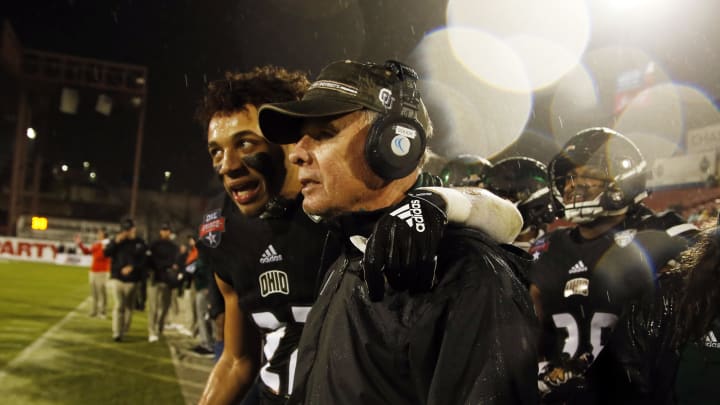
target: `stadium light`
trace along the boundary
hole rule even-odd
[[[35,130],[31,127],[28,127],[26,133],[27,137],[32,140],[36,138],[37,135]]]
[[[165,179],[168,180],[169,180],[172,174],[171,171],[165,171],[164,174]]]
[[[67,172],[69,168],[67,164],[63,164],[62,166],[61,164],[61,169],[63,172]]]
[[[48,226],[48,221],[47,217],[39,217],[33,216],[31,219],[31,229],[36,230],[44,231],[47,230]]]
[[[90,168],[90,162],[88,161],[84,161],[83,164],[83,168],[87,170],[88,169]]]
[[[95,171],[91,171],[89,174],[89,177],[91,181],[92,181],[96,180],[97,176],[96,172]]]

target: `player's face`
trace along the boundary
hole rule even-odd
[[[343,116],[319,119],[306,119],[302,127],[303,135],[289,157],[291,162],[299,166],[298,172],[304,198],[303,207],[306,212],[326,216],[331,216],[347,212],[354,212],[367,209],[367,202],[377,196],[384,181],[371,171],[364,157],[364,146],[368,133],[369,123],[366,115],[361,110]]]
[[[225,190],[243,214],[253,216],[259,215],[270,198],[277,194],[285,176],[284,161],[284,153],[279,146],[270,144],[261,134],[258,121],[257,107],[247,104],[244,109],[230,114],[216,114],[210,121],[208,131],[208,149],[214,168],[222,180]]]
[[[590,166],[581,166],[570,170],[566,179],[563,192],[563,199],[566,204],[595,200],[599,194],[603,192],[608,181],[603,170]]]

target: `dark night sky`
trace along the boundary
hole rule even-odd
[[[444,5],[431,0],[423,3],[437,3],[432,7],[405,7],[409,2],[387,1],[361,1],[359,9],[349,5],[356,2],[340,0],[307,2],[276,0],[260,1],[134,0],[78,0],[48,1],[31,0],[13,3],[5,12],[23,45],[28,48],[66,53],[73,55],[148,66],[149,99],[141,174],[141,186],[155,188],[159,187],[164,169],[174,172],[170,190],[203,192],[212,178],[200,128],[192,120],[192,114],[202,91],[205,81],[220,78],[225,71],[269,63],[317,73],[328,61],[349,58],[380,61],[391,57],[400,58],[409,53],[425,32],[441,24],[444,17]],[[72,145],[65,152],[72,164],[79,165],[84,160],[92,160],[99,168],[101,175],[105,164],[95,161],[108,159],[114,162],[104,170],[119,174],[126,184],[131,180],[135,124],[133,111],[116,112],[108,119],[93,112],[94,98],[91,94],[88,107],[77,115],[69,116],[55,112],[52,119],[53,145]],[[397,22],[390,16],[403,17]]]
[[[406,59],[425,34],[444,25],[446,0],[264,0],[260,1],[196,0],[63,0],[57,1],[25,0],[2,5],[0,17],[8,17],[24,47],[113,61],[144,65],[149,69],[149,98],[141,176],[141,187],[158,189],[164,169],[174,172],[170,190],[203,193],[213,178],[204,145],[203,132],[191,119],[206,80],[221,78],[224,71],[270,63],[307,71],[313,76],[329,61],[346,58],[364,60]],[[629,26],[614,26],[612,20],[593,19],[593,36],[588,49],[610,42],[609,38],[620,33],[622,44],[639,45],[654,52],[676,80],[701,86],[715,99],[720,92],[719,31],[715,19],[720,13],[720,2],[709,0],[688,0],[680,4],[674,14],[659,22],[661,30],[672,33],[664,48],[652,50],[655,40],[652,35]],[[79,165],[82,160],[92,160],[99,170],[128,184],[131,176],[135,130],[134,111],[118,106],[109,119],[81,106],[80,115],[68,116],[56,112],[50,119],[52,146],[47,153],[51,160],[67,155],[71,165]],[[544,112],[543,97],[540,93],[534,110]],[[528,125],[541,127],[545,124],[540,120]],[[591,1],[591,11],[599,5],[598,1]]]

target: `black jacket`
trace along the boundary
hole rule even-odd
[[[537,402],[536,322],[529,295],[513,269],[519,267],[519,259],[493,243],[483,234],[473,230],[448,228],[439,249],[438,268],[444,275],[439,285],[430,293],[410,295],[388,289],[382,302],[370,302],[362,274],[361,264],[362,254],[351,244],[346,244],[344,251],[327,272],[301,338],[293,394],[290,400],[291,404],[498,404],[528,404]],[[354,230],[353,218],[344,222],[340,237],[345,240],[353,234],[368,235],[367,222]]]
[[[117,244],[112,238],[104,250],[104,255],[111,258],[111,278],[126,282],[140,282],[144,276],[144,267],[146,259],[146,253],[147,247],[143,239],[139,238],[133,239],[126,239]],[[133,266],[133,270],[129,275],[125,276],[121,274],[121,269],[127,265]]]
[[[178,282],[176,277],[181,268],[178,266],[177,270],[173,271],[172,266],[177,264],[179,249],[175,243],[168,239],[160,239],[153,242],[149,249],[149,255],[147,264],[154,282],[160,282],[174,285]]]

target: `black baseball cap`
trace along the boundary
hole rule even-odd
[[[134,221],[130,218],[125,218],[127,219],[123,219],[120,223],[121,230],[125,231],[128,230],[129,230],[135,227],[135,225]]]
[[[172,229],[169,223],[167,222],[165,222],[160,225],[160,230],[166,230],[171,231]]]
[[[297,142],[301,136],[300,131],[303,118],[316,118],[344,114],[363,109],[367,109],[381,113],[387,113],[400,101],[398,96],[393,94],[393,90],[399,81],[399,72],[391,68],[401,65],[406,73],[412,75],[417,79],[415,72],[410,68],[397,62],[388,61],[385,65],[370,63],[362,63],[347,60],[333,62],[322,69],[317,78],[310,86],[300,101],[264,104],[259,110],[259,122],[262,133],[270,142],[284,144]],[[430,125],[427,112],[421,100],[416,118],[426,130]]]

